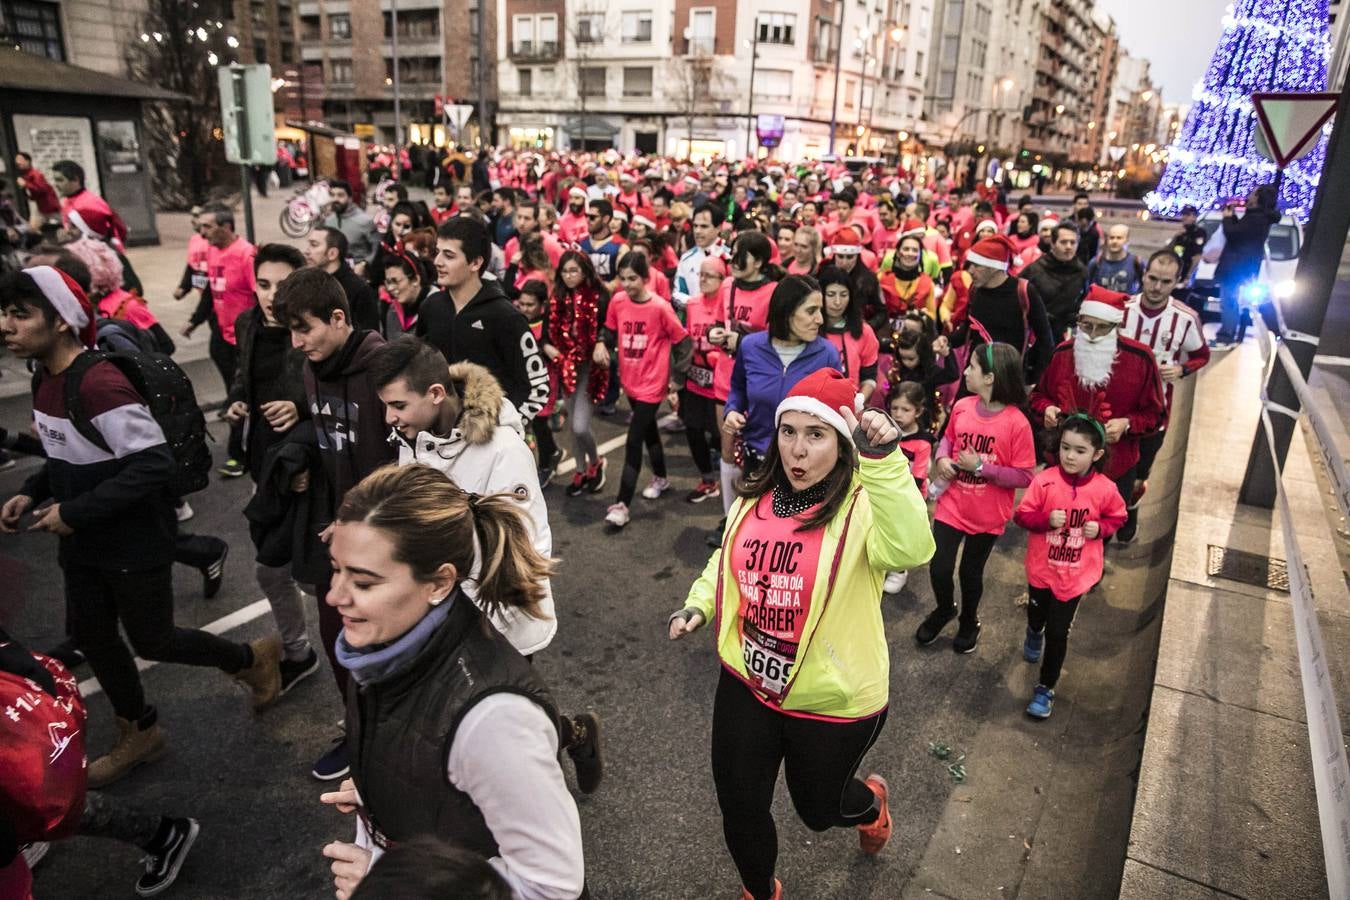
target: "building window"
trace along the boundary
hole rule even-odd
[[[603,43],[604,19],[604,13],[589,13],[578,15],[575,39],[577,44]]]
[[[398,21],[399,26],[398,35],[400,39],[421,40],[440,37],[440,10],[430,9],[428,10],[408,10],[399,12]],[[384,36],[389,39],[392,35],[392,13],[385,13],[383,17],[384,21]]]
[[[339,15],[330,15],[328,18],[330,38],[334,40],[347,41],[351,39],[351,33],[350,16],[346,14]]]
[[[527,97],[532,96],[533,92],[533,71],[528,68],[518,69],[518,79],[519,87],[518,92],[520,96]]]
[[[844,107],[847,109],[853,109],[855,104],[855,98],[857,91],[857,82],[853,79],[846,80],[844,95]]]
[[[282,42],[280,45],[280,56],[282,64],[292,64],[296,62],[295,51],[295,45],[290,42]]]
[[[623,72],[623,96],[628,97],[651,97],[653,92],[653,67],[624,67]]]
[[[924,63],[925,55],[923,51],[916,51],[914,73],[917,76],[922,76],[924,69]]]
[[[831,51],[833,46],[835,34],[835,27],[832,21],[824,17],[817,17],[816,22],[815,57],[815,61],[820,62],[829,60],[832,56]]]
[[[534,17],[527,15],[513,16],[512,25],[512,47],[514,55],[527,56],[534,56]]]
[[[622,16],[622,43],[650,43],[652,39],[652,27],[653,17],[651,11],[638,11],[634,12],[624,12]]]
[[[693,55],[713,55],[715,51],[715,33],[716,11],[712,9],[696,9],[690,11],[688,54]]]
[[[557,16],[551,15],[517,15],[512,18],[512,54],[516,56],[529,57],[549,57],[557,55]]]
[[[783,100],[790,99],[792,95],[793,72],[789,70],[782,70],[760,69],[756,76],[754,94],[755,99],[776,100]]]
[[[315,15],[313,16],[302,16],[300,19],[300,40],[307,42],[319,42],[321,39],[321,28],[319,16]]]
[[[353,68],[351,59],[329,59],[329,81],[336,84],[350,85],[353,81]]]
[[[61,30],[58,4],[36,0],[0,0],[0,43],[17,46],[22,51],[60,61],[65,61],[64,45]]]
[[[756,19],[759,43],[790,45],[795,44],[795,14],[785,13],[760,13]]]
[[[579,92],[582,96],[591,97],[604,97],[606,92],[606,69],[602,67],[578,67]]]
[[[256,40],[253,45],[255,63],[265,63],[268,61],[267,48],[267,44],[265,40]]]
[[[439,84],[441,80],[441,62],[440,57],[416,57],[400,56],[398,70],[400,82],[408,84]],[[393,73],[393,62],[386,57],[385,61],[386,71],[386,79],[391,81]]]

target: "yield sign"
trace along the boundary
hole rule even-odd
[[[474,108],[472,105],[447,103],[443,106],[446,115],[455,128],[456,132],[460,132],[463,128]]]
[[[1335,113],[1339,97],[1338,93],[1314,93],[1280,92],[1276,93],[1253,93],[1252,98],[1260,128],[1265,137],[1276,165],[1283,169],[1309,149],[1322,127]]]

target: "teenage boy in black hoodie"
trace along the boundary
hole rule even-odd
[[[450,365],[468,361],[484,367],[496,378],[527,425],[546,404],[549,396],[549,368],[523,315],[514,306],[497,280],[481,276],[491,256],[492,244],[487,227],[467,217],[459,216],[447,220],[438,230],[437,251],[434,261],[440,291],[428,296],[420,308],[416,334],[441,351]]]
[[[147,704],[135,662],[119,630],[121,626],[142,659],[221,668],[250,687],[255,710],[279,696],[280,643],[274,636],[242,645],[202,631],[174,627],[172,572],[176,527],[174,500],[165,489],[176,465],[161,428],[127,378],[110,362],[79,358],[93,345],[96,315],[76,281],[51,266],[38,266],[0,277],[0,330],[11,353],[37,362],[32,411],[48,460],[0,510],[0,531],[16,533],[25,514],[39,506],[26,530],[50,532],[60,536],[58,562],[63,571],[68,627],[108,697],[117,717],[119,736],[111,752],[88,765],[89,786],[99,788],[118,780],[137,766],[158,759],[167,750],[154,707]],[[104,445],[85,439],[66,409],[65,388],[73,369],[79,376],[80,405]]]
[[[273,302],[280,283],[305,265],[301,252],[291,246],[272,242],[259,248],[254,258],[256,305],[240,313],[234,324],[239,360],[227,399],[226,421],[243,426],[243,463],[255,484],[259,482],[268,449],[285,440],[296,426],[311,419],[303,378],[306,358],[292,346],[289,329],[274,318]],[[281,694],[319,669],[319,659],[308,639],[301,589],[292,574],[291,565],[267,565],[260,561],[256,565],[256,580],[269,601],[283,645]],[[307,483],[302,475],[298,488]]]
[[[335,278],[318,268],[305,268],[286,277],[276,289],[272,316],[290,330],[292,346],[306,356],[303,379],[309,410],[315,426],[323,470],[310,476],[326,478],[332,500],[328,532],[346,492],[378,467],[397,461],[397,450],[388,443],[383,408],[366,367],[372,355],[385,342],[377,332],[352,328],[346,295]],[[315,584],[322,641],[342,698],[346,697],[347,672],[334,658],[334,645],[342,626],[340,614],[325,601],[331,584]],[[324,781],[345,777],[349,770],[349,755],[343,737],[315,765],[311,774]]]

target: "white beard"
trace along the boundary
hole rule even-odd
[[[1095,341],[1090,341],[1080,330],[1075,333],[1073,348],[1076,374],[1082,387],[1095,389],[1103,386],[1109,381],[1111,370],[1118,348],[1117,331],[1113,330],[1110,334]]]

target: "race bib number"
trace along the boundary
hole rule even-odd
[[[711,388],[713,384],[714,374],[712,369],[707,368],[700,366],[694,365],[688,370],[687,377],[689,382],[699,387],[706,388]]]
[[[208,286],[208,276],[204,273],[194,272],[191,276],[191,284],[194,290],[205,290]]]
[[[798,644],[775,638],[746,623],[742,638],[743,656],[747,675],[755,687],[773,699],[781,699],[791,678],[796,659]]]

